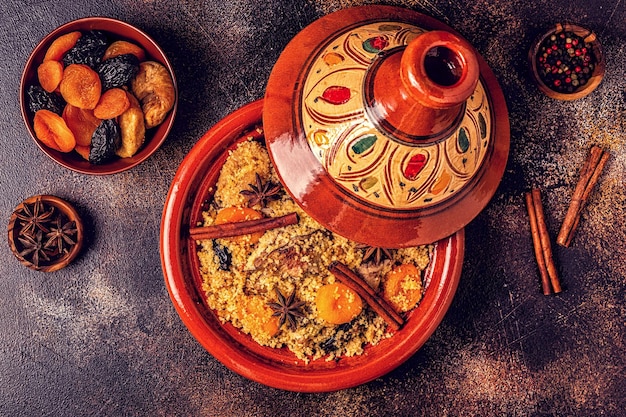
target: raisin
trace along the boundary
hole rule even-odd
[[[63,62],[66,67],[72,64],[85,64],[95,69],[102,60],[102,58],[107,48],[108,42],[106,34],[102,31],[92,30],[84,34],[77,40],[75,45],[67,52],[63,58]]]
[[[59,115],[61,115],[65,106],[65,102],[62,97],[56,94],[46,92],[40,85],[32,85],[27,88],[28,103],[28,107],[31,112],[35,113],[39,110],[44,109],[49,110]]]
[[[102,121],[92,136],[89,158],[89,162],[95,164],[103,164],[115,157],[115,152],[120,145],[121,147],[121,138],[119,126],[113,119],[108,119]]]
[[[226,247],[219,244],[214,240],[213,243],[213,249],[218,259],[219,263],[219,269],[221,270],[228,271],[230,268],[232,260],[232,255]]]
[[[98,66],[97,71],[101,79],[103,91],[111,88],[122,87],[135,77],[139,70],[139,60],[134,54],[122,54],[108,59],[104,61]]]

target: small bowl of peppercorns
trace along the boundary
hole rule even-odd
[[[23,265],[34,270],[46,272],[52,272],[65,267],[77,257],[83,245],[83,226],[80,216],[72,205],[61,198],[51,195],[37,195],[28,198],[19,204],[14,210],[10,218],[8,228],[8,237],[9,245],[14,254]]]
[[[577,25],[566,23],[559,23],[538,37],[529,51],[529,58],[532,74],[540,90],[551,98],[562,100],[573,100],[581,98],[589,94],[600,84],[605,72],[605,61],[601,45],[593,31]]]

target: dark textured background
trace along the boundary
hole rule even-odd
[[[13,209],[24,197],[51,192],[74,203],[87,222],[88,243],[80,258],[66,269],[48,275],[23,268],[4,244],[0,255],[0,416],[336,416],[458,416],[463,415],[554,416],[626,416],[625,336],[626,240],[625,212],[626,4],[623,0],[415,0],[383,2],[407,7],[437,17],[463,34],[488,61],[501,84],[509,107],[512,136],[511,157],[501,186],[487,209],[466,228],[466,259],[458,292],[440,327],[418,353],[390,374],[359,387],[328,394],[301,394],[280,391],[249,381],[226,369],[196,343],[176,314],[165,288],[159,257],[159,225],[166,194],[179,163],[203,133],[230,112],[263,95],[268,75],[282,48],[302,28],[323,14],[369,1],[276,0],[200,1],[144,0],[12,1],[0,3],[0,145],[0,211],[7,221]],[[19,76],[30,51],[47,32],[72,19],[93,15],[113,16],[140,27],[157,40],[173,62],[180,88],[179,114],[168,141],[152,158],[129,172],[100,178],[77,174],[56,165],[35,146],[21,120],[18,103]],[[527,73],[526,52],[535,35],[558,21],[573,21],[594,29],[605,46],[608,74],[598,90],[584,99],[568,103],[546,98],[533,86]],[[587,149],[595,142],[609,148],[613,155],[586,209],[572,247],[554,249],[565,292],[558,296],[541,295],[522,194],[532,186],[542,186],[549,233],[556,236]]]

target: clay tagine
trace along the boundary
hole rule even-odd
[[[404,247],[435,242],[461,229],[479,214],[493,196],[503,174],[508,156],[510,137],[507,108],[500,88],[489,67],[468,42],[446,25],[433,18],[402,8],[386,6],[362,6],[335,12],[316,21],[299,33],[286,47],[270,75],[266,91],[263,120],[269,152],[281,180],[294,199],[315,219],[335,232],[358,242],[381,247]]]

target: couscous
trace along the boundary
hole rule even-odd
[[[297,213],[299,221],[295,224],[243,236],[197,240],[197,249],[207,304],[223,322],[230,322],[261,345],[276,348],[286,347],[304,362],[321,358],[329,360],[362,354],[367,344],[375,344],[394,334],[387,324],[359,295],[339,281],[328,269],[333,262],[340,262],[359,275],[399,313],[411,310],[418,304],[424,292],[423,273],[429,262],[433,246],[424,246],[394,250],[366,247],[329,231],[308,216],[283,190],[262,141],[249,139],[232,150],[222,168],[208,209],[203,214],[203,226],[261,218],[279,217],[291,213]]]

